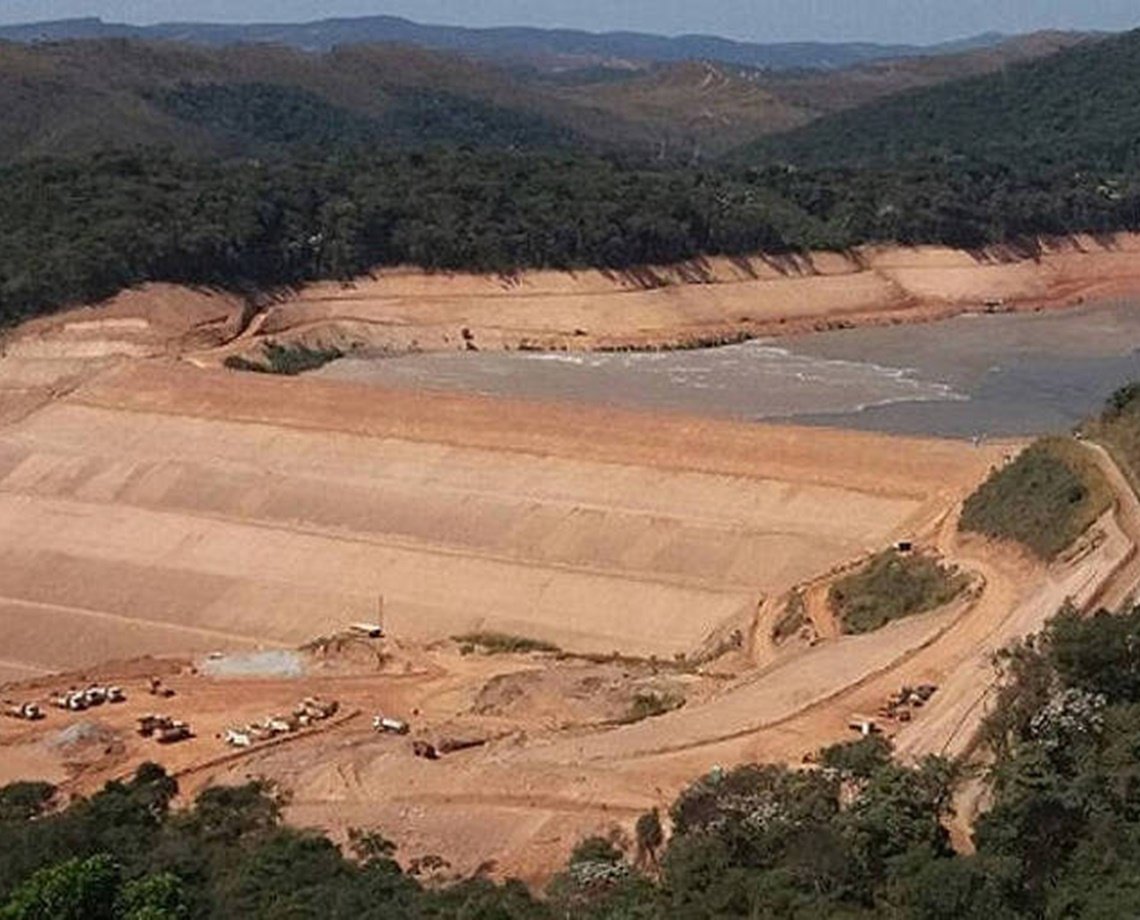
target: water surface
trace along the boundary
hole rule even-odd
[[[491,395],[575,401],[636,408],[663,409],[754,420],[788,421],[872,430],[965,437],[1036,434],[1067,429],[1098,408],[1115,388],[1140,376],[1140,304],[1112,303],[1073,310],[990,316],[964,316],[936,324],[857,329],[758,341],[725,347],[674,352],[609,354],[500,352],[427,354],[392,358],[346,358],[321,370],[320,375],[393,385],[451,389]]]

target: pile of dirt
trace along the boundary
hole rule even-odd
[[[108,749],[116,747],[122,748],[122,738],[120,732],[100,722],[83,721],[72,724],[60,730],[48,743],[51,747],[70,756],[92,748]]]
[[[559,727],[621,722],[639,716],[638,701],[655,697],[663,701],[683,701],[690,683],[675,676],[658,674],[651,666],[572,664],[559,664],[536,670],[498,675],[487,682],[479,692],[471,709],[471,714]]]
[[[94,360],[117,356],[140,357],[182,354],[186,352],[221,347],[240,333],[249,310],[244,299],[227,293],[202,289],[192,289],[170,284],[153,283],[124,291],[107,301],[36,319],[22,325],[4,344],[4,354],[18,358],[48,360]]]

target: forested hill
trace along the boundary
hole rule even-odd
[[[632,32],[595,33],[576,30],[514,27],[478,28],[422,24],[390,15],[353,18],[329,19],[306,23],[217,24],[205,23],[169,23],[141,27],[89,18],[35,23],[0,28],[0,40],[31,42],[89,38],[126,38],[170,40],[212,46],[270,43],[312,51],[326,51],[338,46],[358,43],[395,42],[433,49],[457,51],[497,60],[559,61],[560,65],[611,62],[673,62],[702,59],[772,70],[835,69],[875,60],[958,52],[995,46],[1005,40],[1005,36],[991,33],[934,46],[807,42],[766,44],[736,41],[709,35],[665,36]]]
[[[603,136],[618,144],[629,139],[624,123],[568,101],[555,106],[504,71],[454,56],[397,46],[354,46],[318,56],[276,47],[213,49],[112,39],[70,42],[32,47],[0,43],[0,160],[160,145],[187,153],[218,156],[259,155],[290,145],[320,149],[366,146],[404,147],[431,144],[530,147],[586,146]]]
[[[792,133],[760,142],[740,153],[746,162],[786,162],[804,166],[847,166],[863,168],[897,168],[924,162],[986,164],[1011,171],[1093,169],[1116,173],[1140,169],[1140,29],[1093,44],[1078,46],[1040,60],[1008,67],[1000,72],[905,94],[818,121]]]
[[[777,75],[703,61],[635,67],[588,67],[551,73],[532,65],[509,68],[457,54],[393,44],[355,44],[319,54],[270,45],[208,47],[165,41],[105,38],[28,45],[0,43],[0,160],[160,145],[195,154],[263,156],[292,145],[330,149],[359,146],[471,145],[494,148],[568,148],[621,151],[679,162],[706,160],[767,133],[798,127],[817,117],[906,89],[993,70],[1013,61],[1049,54],[1078,40],[1072,34],[1048,33],[1016,39],[984,50],[874,63],[853,69]]]

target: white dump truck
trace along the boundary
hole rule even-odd
[[[879,732],[880,730],[874,718],[860,714],[853,714],[849,720],[848,727],[852,730],[857,732],[863,737],[868,737]]]
[[[375,731],[388,734],[405,735],[409,733],[410,729],[408,723],[402,720],[378,714],[374,716],[372,724]]]

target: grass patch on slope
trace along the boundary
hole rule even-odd
[[[225,358],[224,366],[233,370],[289,376],[295,376],[321,367],[344,356],[344,352],[336,348],[310,348],[304,345],[286,346],[271,342],[263,347],[264,361],[256,361],[235,355]]]
[[[807,622],[807,611],[806,602],[802,591],[797,590],[792,593],[779,619],[772,629],[772,637],[775,642],[781,643],[789,639],[800,631]]]
[[[897,619],[935,609],[951,601],[967,586],[968,577],[953,567],[942,566],[936,559],[920,555],[905,555],[893,549],[879,554],[860,570],[836,582],[831,588],[829,598],[847,633],[858,634],[872,632]]]
[[[494,632],[476,632],[453,637],[455,641],[460,644],[462,653],[468,654],[478,649],[487,654],[521,654],[538,652],[551,653],[560,653],[562,649],[551,643],[527,637]]]
[[[1011,463],[993,473],[965,503],[959,524],[960,530],[1018,542],[1043,559],[1052,559],[1077,539],[1112,503],[1111,488],[1084,448],[1068,438],[1047,438],[1033,444]],[[1136,446],[1140,447],[1139,427]]]
[[[1131,383],[1115,392],[1109,399],[1101,415],[1084,426],[1085,433],[1105,446],[1124,473],[1135,491],[1140,492],[1140,383]]]

